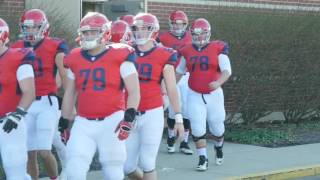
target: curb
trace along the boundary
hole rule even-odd
[[[224,180],[281,180],[295,178],[310,176],[315,176],[320,175],[320,164],[315,164],[317,165],[305,166],[299,167],[274,171],[259,173],[246,175],[244,176],[237,176],[225,178]]]

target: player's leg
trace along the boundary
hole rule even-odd
[[[140,150],[140,159],[139,164],[144,173],[143,178],[145,180],[155,180],[157,179],[156,168],[156,160],[158,152],[159,147],[161,142],[164,123],[163,114],[163,109],[164,108],[160,107],[148,111],[142,116],[142,120],[140,130],[141,147]]]
[[[114,131],[121,120],[123,119],[124,113],[123,111],[119,111],[114,113],[101,122],[99,129],[97,129],[98,133],[96,137],[97,147],[98,145],[99,158],[102,168],[105,180],[121,180],[124,178],[124,174],[123,170],[126,157],[126,151],[125,142],[118,139],[117,135]]]
[[[136,119],[134,123],[133,129],[132,129],[128,138],[125,142],[127,157],[127,158],[124,165],[124,171],[130,180],[142,180],[143,176],[143,174],[141,170],[139,169],[138,164],[139,155],[140,149],[140,143],[141,143],[139,138],[141,123],[142,123],[141,118],[141,116],[136,116]]]
[[[26,127],[23,119],[19,124],[18,128],[13,130],[8,134],[8,133],[3,132],[2,127],[4,123],[1,123],[0,129],[1,128],[0,134],[1,132],[1,154],[3,165],[7,180],[31,180],[31,178],[27,173],[27,148],[26,144],[27,138]]]
[[[195,92],[190,89],[188,91],[188,97],[187,101],[189,102],[187,106],[188,110],[188,115],[190,120],[192,131],[193,140],[194,140],[196,146],[197,152],[198,157],[199,155],[199,161],[198,165],[196,169],[200,171],[204,171],[207,170],[208,164],[208,159],[206,147],[207,147],[206,140],[206,120],[207,116],[206,103],[203,98],[203,95]]]
[[[182,76],[182,77],[178,83],[179,88],[180,92],[181,101],[181,106],[183,118],[184,128],[185,129],[184,136],[184,140],[181,142],[180,147],[180,151],[184,153],[185,154],[189,155],[193,154],[193,152],[189,146],[188,141],[191,128],[190,123],[187,112],[187,99],[188,85],[189,73],[185,74],[187,75]]]
[[[76,117],[75,121],[71,130],[71,135],[69,140],[67,144],[67,165],[66,169],[67,173],[67,178],[71,180],[86,180],[86,176],[89,169],[90,164],[94,155],[96,151],[96,143],[91,135],[94,133],[96,127],[94,123],[84,118],[80,117]]]
[[[61,171],[60,176],[59,174],[59,179],[62,180],[66,179],[66,175],[65,171],[66,165],[66,145],[62,142],[61,138],[60,133],[59,131],[56,131],[53,141],[53,145],[56,151],[60,161],[62,170]]]
[[[174,130],[175,121],[174,117],[175,113],[171,104],[170,103],[168,109],[167,126],[168,133],[167,142],[167,149],[168,153],[173,153],[175,152],[175,148],[174,143],[175,145],[175,140],[176,136]]]
[[[34,102],[33,102],[28,111],[24,119],[26,124],[27,134],[27,143],[28,153],[27,170],[33,180],[38,180],[39,172],[39,170],[37,158],[37,140],[36,121],[36,117],[35,115],[36,111],[35,107],[37,103],[36,101]]]
[[[207,107],[208,111],[208,120],[209,130],[213,138],[215,150],[216,152],[216,164],[220,166],[223,162],[223,154],[222,147],[223,149],[224,136],[225,128],[224,123],[226,115],[224,104],[224,97],[223,92],[221,88],[218,89],[214,91],[209,95]]]
[[[43,110],[38,114],[37,121],[37,147],[39,156],[41,157],[44,163],[44,167],[50,179],[57,179],[58,175],[58,170],[57,161],[51,150],[52,148],[53,141],[55,132],[56,132],[56,126],[58,118],[58,103],[56,98],[51,97],[53,106],[48,105],[43,107]],[[42,103],[47,100],[46,96],[44,96]]]

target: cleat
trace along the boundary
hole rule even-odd
[[[216,165],[222,165],[223,163],[223,155],[222,146],[220,147],[215,147],[216,155]]]
[[[192,155],[193,153],[193,152],[190,148],[188,144],[188,143],[183,141],[182,143],[181,141],[180,148],[180,152],[181,152],[187,155]]]
[[[199,156],[199,162],[197,167],[196,170],[201,171],[206,171],[208,168],[208,160],[204,155],[200,155],[202,156]]]
[[[171,137],[170,139],[168,136],[167,141],[167,147],[168,153],[174,153],[175,151],[175,146],[174,145],[175,141],[175,137]]]

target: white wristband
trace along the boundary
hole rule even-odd
[[[183,118],[181,113],[177,113],[176,115],[175,113],[175,122],[178,123],[183,123]]]

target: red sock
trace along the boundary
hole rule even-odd
[[[52,176],[54,177],[50,177],[50,180],[57,180],[58,177],[56,176]]]

